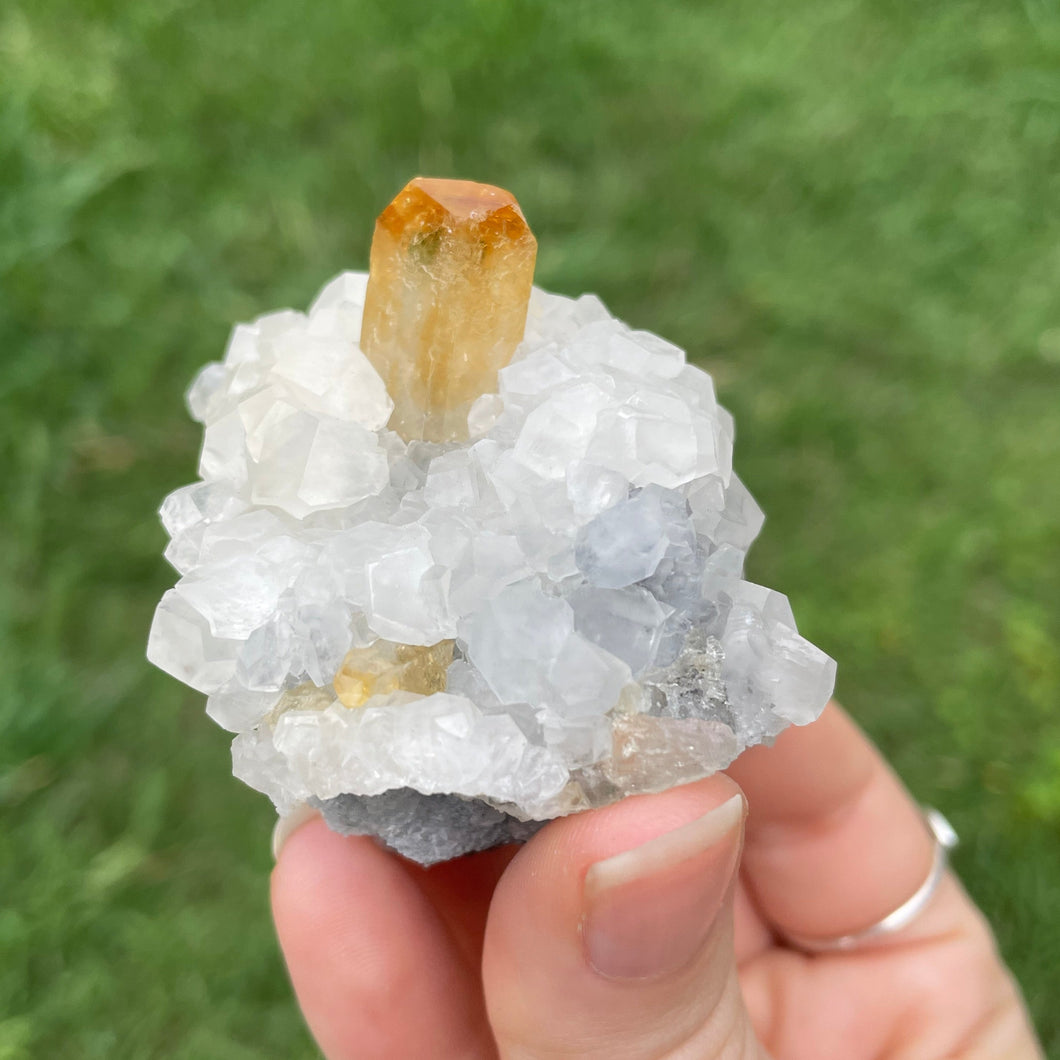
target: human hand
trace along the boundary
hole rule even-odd
[[[834,938],[876,923],[917,891],[930,872],[934,845],[915,803],[870,744],[837,705],[830,705],[816,724],[786,731],[773,747],[747,751],[723,776],[551,822],[522,848],[502,848],[421,870],[364,837],[338,837],[318,819],[301,826],[285,843],[273,874],[272,899],[278,933],[301,1009],[328,1060],[532,1060],[567,1057],[650,1060],[1033,1060],[1041,1056],[1015,983],[998,957],[989,927],[953,876],[947,873],[925,911],[900,932],[852,952],[811,956],[783,943],[786,935]]]

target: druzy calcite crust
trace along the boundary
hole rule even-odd
[[[223,361],[204,367],[187,394],[192,415],[205,426],[199,481],[167,497],[161,515],[171,539],[166,555],[181,576],[157,609],[147,653],[158,666],[208,695],[207,712],[232,732],[235,773],[286,812],[308,801],[338,830],[371,834],[425,864],[528,835],[550,818],[703,777],[729,764],[743,749],[817,717],[833,689],[835,664],[799,634],[785,596],[743,579],[744,555],[762,525],[762,513],[732,469],[733,423],[717,402],[710,378],[675,346],[614,319],[593,295],[573,300],[530,288],[535,244],[515,201],[497,188],[414,180],[379,219],[370,275],[346,272],[326,285],[307,313],[284,310],[235,328]]]

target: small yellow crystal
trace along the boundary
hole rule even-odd
[[[371,697],[391,693],[400,690],[426,695],[445,690],[448,667],[452,661],[454,644],[453,640],[445,640],[429,646],[415,646],[380,640],[365,648],[352,649],[346,656],[333,682],[336,695],[345,706],[353,708],[363,706]]]
[[[371,249],[369,277],[360,343],[362,349],[381,376],[396,407],[388,425],[405,438],[441,442],[467,439],[467,414],[476,397],[496,391],[498,370],[508,363],[524,333],[536,255],[536,242],[514,197],[504,189],[468,181],[418,178],[411,181],[378,217]]]

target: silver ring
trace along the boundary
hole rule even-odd
[[[959,840],[956,832],[942,813],[933,808],[923,807],[925,823],[934,840],[934,852],[932,864],[928,877],[916,892],[899,907],[876,923],[859,932],[835,937],[817,937],[783,933],[784,940],[793,947],[811,954],[842,952],[851,951],[880,940],[905,928],[921,914],[930,902],[947,869],[949,852],[958,845]]]

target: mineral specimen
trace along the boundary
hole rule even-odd
[[[326,286],[306,314],[283,310],[234,329],[223,362],[204,367],[187,394],[192,415],[206,426],[199,481],[170,495],[160,513],[171,540],[166,555],[182,576],[159,604],[147,649],[153,663],[208,695],[207,713],[232,732],[235,773],[270,796],[281,813],[310,801],[337,830],[370,833],[424,864],[527,835],[549,818],[696,779],[726,766],[742,749],[817,717],[831,692],[836,665],[799,635],[785,597],[743,579],[744,555],[762,525],[762,513],[732,469],[732,419],[716,402],[711,380],[675,346],[614,319],[593,295],[574,300],[533,289],[523,318],[535,246],[514,200],[500,192],[421,180],[407,187],[380,220],[372,255],[372,277],[345,272]]]

